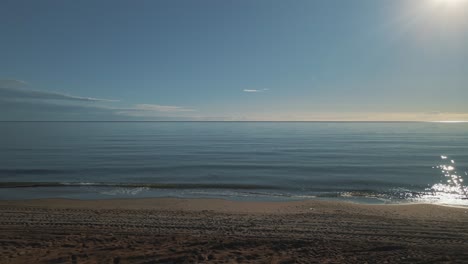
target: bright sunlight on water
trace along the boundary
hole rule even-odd
[[[456,161],[451,159],[448,156],[442,155],[441,156],[442,163],[433,168],[440,170],[441,174],[443,178],[440,183],[435,184],[430,188],[426,189],[428,193],[422,197],[421,201],[432,202],[436,202],[444,204],[461,205],[468,205],[468,187],[464,185],[465,180],[464,177],[468,175],[467,171],[461,172],[457,171],[456,165]]]

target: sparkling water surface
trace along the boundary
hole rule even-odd
[[[267,122],[2,122],[0,126],[0,199],[61,198],[91,199],[96,198],[189,197],[220,198],[242,200],[272,200],[337,199],[371,203],[425,202],[467,206],[465,181],[468,164],[468,123],[387,123]]]

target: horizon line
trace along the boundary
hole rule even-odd
[[[462,121],[464,120],[456,121],[418,121],[398,120],[394,121],[374,120],[370,121],[360,120],[310,120],[306,121],[302,120],[277,120],[279,121],[271,120],[205,120],[0,120],[0,123],[150,123],[165,122],[169,123],[171,122],[176,123],[201,122],[215,122],[222,123],[220,122],[233,123],[299,123],[468,123],[468,121]]]

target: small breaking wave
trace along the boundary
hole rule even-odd
[[[149,190],[149,188],[147,187],[139,187],[135,188],[113,188],[110,190],[105,191],[101,191],[98,193],[105,195],[115,196],[122,195],[127,195],[134,196]]]
[[[136,188],[163,189],[253,189],[278,189],[276,187],[265,185],[241,184],[196,184],[174,183],[116,183],[94,182],[0,182],[0,188],[22,188],[45,187],[78,187],[82,186],[93,187],[113,187]]]
[[[5,175],[42,175],[63,174],[67,172],[68,171],[63,170],[51,169],[41,169],[35,168],[33,169],[0,169],[0,174]]]

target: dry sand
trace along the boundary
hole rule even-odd
[[[17,201],[0,201],[0,263],[367,263],[468,263],[468,208],[453,208],[430,205],[364,205],[341,202],[309,201],[293,202],[238,202],[210,199],[145,199],[88,201],[51,199],[47,200]]]

